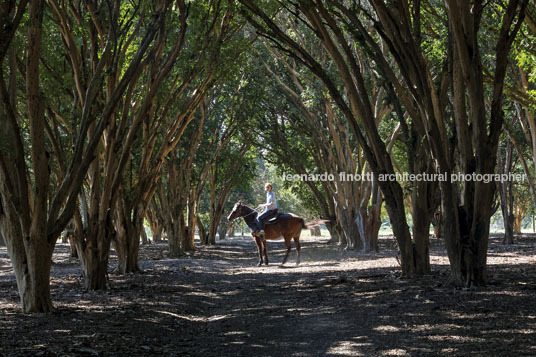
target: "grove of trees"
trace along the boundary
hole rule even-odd
[[[216,244],[231,227],[225,215],[237,199],[258,201],[263,181],[276,181],[281,189],[281,207],[312,218],[325,218],[333,242],[346,249],[377,250],[379,230],[386,212],[400,251],[402,276],[408,278],[430,273],[429,243],[431,222],[438,226],[450,261],[449,285],[485,285],[491,218],[500,207],[505,227],[504,243],[513,243],[525,217],[536,213],[536,51],[536,5],[528,0],[483,1],[447,0],[294,0],[205,0],[108,1],[7,0],[0,7],[0,229],[14,269],[23,312],[50,312],[53,308],[50,290],[51,257],[62,232],[68,231],[82,271],[86,290],[106,290],[110,249],[116,250],[119,274],[139,272],[138,252],[148,226],[154,243],[167,238],[169,256],[179,258],[196,249],[195,234],[202,244]],[[454,174],[524,174],[526,181],[452,181],[450,176]],[[402,173],[444,173],[448,180],[404,182],[377,179],[380,175]],[[280,181],[284,174],[309,174],[334,173],[334,181]],[[343,180],[339,174],[374,174],[375,180]]]

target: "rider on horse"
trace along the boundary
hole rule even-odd
[[[254,233],[260,234],[264,234],[264,229],[263,220],[267,220],[273,217],[277,214],[278,210],[276,198],[275,193],[272,189],[272,185],[269,183],[265,183],[266,197],[266,203],[259,206],[266,207],[263,213],[258,217],[257,222],[257,231]]]

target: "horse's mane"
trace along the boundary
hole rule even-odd
[[[241,204],[242,207],[247,211],[246,214],[250,214],[251,212],[255,211],[255,210],[244,204]]]

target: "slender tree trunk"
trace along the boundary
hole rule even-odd
[[[138,258],[141,232],[139,224],[133,225],[129,222],[120,227],[118,225],[118,229],[114,246],[118,256],[118,272],[121,274],[130,273],[140,271],[138,263]]]
[[[233,228],[229,228],[228,227],[227,223],[221,222],[218,228],[218,232],[219,240],[223,240],[226,238],[226,234]],[[234,234],[234,228],[232,233],[231,231],[229,234],[231,236],[235,235]]]
[[[182,240],[182,244],[184,248],[184,251],[188,252],[195,251],[195,246],[194,242],[195,238],[196,220],[197,212],[196,206],[197,202],[194,198],[196,196],[195,192],[190,191],[190,197],[188,201],[188,223],[187,227],[186,234],[183,235]]]
[[[428,203],[428,189],[429,183],[424,181],[416,182],[416,186],[412,194],[412,208],[413,230],[413,236],[415,244],[415,271],[417,275],[430,274],[429,241],[430,217]]]
[[[214,242],[210,240],[210,236],[206,233],[205,228],[199,216],[197,216],[196,219],[197,224],[198,232],[200,239],[201,244],[206,244],[204,245],[210,244],[214,244]]]
[[[70,251],[70,257],[73,258],[78,258],[78,254],[75,243],[74,239],[74,234],[75,234],[74,230],[70,229],[64,232],[64,237],[62,238],[66,240],[66,242],[61,241],[64,243],[69,243]]]
[[[235,228],[234,224],[231,224],[226,227],[227,231],[226,232],[227,236],[232,237],[236,236],[235,235]],[[219,237],[221,239],[219,240],[225,239],[225,233],[222,237],[221,233]]]
[[[319,226],[316,226],[310,229],[310,235],[313,237],[317,237],[321,236],[321,231]]]
[[[442,221],[441,215],[441,211],[440,209],[435,212],[434,213],[432,217],[431,222],[433,226],[434,232],[434,237],[436,238],[440,238],[442,229],[441,227]]]
[[[489,235],[490,220],[494,195],[494,185],[490,183],[477,182],[475,190],[475,202],[479,202],[474,208],[473,215],[473,220],[471,230],[471,247],[473,251],[471,266],[467,267],[471,278],[466,284],[470,285],[474,284],[479,286],[487,284],[487,270],[486,266]],[[492,168],[488,168],[483,172],[492,172]]]
[[[343,245],[345,240],[341,229],[338,223],[330,220],[330,222],[326,223],[326,228],[327,228],[331,238],[329,239],[328,244],[333,244],[337,243],[339,246]]]
[[[99,226],[95,225],[89,227],[90,229],[86,232],[81,232],[77,231],[74,239],[85,281],[85,288],[90,291],[107,289],[108,261],[111,241],[114,237],[115,233],[109,221]]]
[[[504,228],[505,232],[503,240],[503,244],[514,244],[514,222],[513,203],[514,199],[513,194],[513,182],[505,182],[497,181],[496,184],[499,195],[500,203],[503,219]],[[506,157],[503,159],[502,153],[500,147],[497,153],[497,169],[499,174],[508,174],[512,169],[512,162],[513,144],[508,140],[506,150]]]
[[[143,204],[139,204],[136,209],[132,210],[129,203],[124,199],[119,199],[117,203],[115,224],[117,231],[116,238],[114,241],[114,246],[118,256],[118,272],[122,274],[136,272],[140,270],[138,263],[138,257],[140,242],[141,231],[143,228],[143,218],[145,215],[145,208]],[[131,213],[133,217],[131,219]]]
[[[164,223],[163,215],[161,211],[161,206],[157,206],[156,204],[152,204],[149,208],[147,215],[150,227],[153,242],[156,243],[161,242],[163,239],[164,232],[164,228],[163,221]]]
[[[142,226],[140,233],[141,241],[143,245],[150,244],[150,240],[149,242],[147,234],[143,225]]]
[[[378,251],[378,244],[379,230],[381,226],[381,221],[380,216],[381,206],[378,204],[371,205],[361,213],[360,217],[357,221],[361,236],[363,245],[363,251],[367,252],[372,251]]]
[[[182,243],[182,237],[186,235],[186,231],[187,229],[184,216],[184,213],[182,209],[180,209],[176,212],[171,212],[170,217],[166,219],[166,224],[165,222],[167,237],[168,235],[169,255],[175,257],[182,256],[184,253],[184,247]]]
[[[515,216],[513,226],[513,232],[516,234],[521,234],[522,228],[522,222],[526,215],[526,211],[525,207],[519,205],[515,207]]]
[[[162,241],[163,230],[163,226],[160,224],[154,224],[156,225],[151,224],[151,232],[153,237],[153,241],[154,243],[158,243]]]
[[[335,201],[335,210],[338,223],[342,234],[339,235],[339,246],[345,246],[346,249],[361,249],[363,248],[359,233],[358,227],[356,223],[355,224],[356,217],[353,217],[351,209],[339,201]]]
[[[385,192],[388,190],[381,189],[386,199],[386,208],[390,218],[394,236],[397,240],[401,254],[401,258],[402,277],[412,277],[414,274],[414,268],[413,247],[408,225],[406,220],[402,190],[398,184],[392,186],[395,198]]]
[[[459,218],[459,214],[458,210],[456,185],[450,182],[440,182],[442,194],[441,197],[441,211],[442,213],[441,220],[445,222],[453,222],[449,224],[442,224],[441,226],[442,230],[441,235],[445,240],[445,244],[451,268],[451,276],[449,280],[455,285],[461,285],[463,280],[461,268],[462,256],[460,239],[461,235],[460,231],[461,225]],[[450,175],[449,171],[446,175]]]

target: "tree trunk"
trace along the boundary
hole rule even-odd
[[[74,239],[85,281],[85,288],[91,291],[107,289],[108,260],[111,241],[115,233],[109,224],[103,224],[100,226],[95,226],[95,230],[81,233],[77,232]]]
[[[136,272],[140,270],[138,263],[138,257],[140,242],[141,231],[143,228],[143,218],[145,215],[145,209],[142,204],[137,205],[136,209],[132,209],[128,201],[120,198],[117,202],[115,218],[115,224],[117,233],[113,241],[116,252],[118,256],[118,272],[121,274]]]
[[[503,213],[503,217],[504,229],[505,231],[502,243],[505,244],[514,244],[514,228],[515,216],[511,213],[509,213],[509,210],[504,208],[502,202],[501,204],[501,208]]]
[[[412,277],[415,271],[414,266],[413,247],[408,225],[407,224],[403,202],[402,188],[397,184],[399,186],[395,188],[396,193],[397,199],[385,193],[388,191],[382,188],[382,190],[386,199],[386,206],[391,222],[393,233],[398,243],[401,255],[401,259],[402,277]]]
[[[434,237],[436,238],[440,238],[441,236],[441,230],[442,232],[441,226],[442,222],[441,217],[441,213],[440,209],[434,213],[432,217],[431,222],[433,226],[434,232]]]
[[[326,227],[330,235],[330,240],[329,238],[328,244],[335,244],[337,243],[340,247],[342,241],[344,241],[344,237],[342,237],[342,232],[337,222],[334,222],[334,220],[330,220],[330,221],[326,223]]]
[[[419,275],[429,274],[431,272],[429,254],[429,241],[430,217],[428,204],[428,194],[429,182],[422,181],[414,183],[416,186],[412,193],[412,208],[413,230],[413,237],[415,244],[415,255],[414,259],[415,263],[415,272]]]
[[[197,208],[196,210],[197,203],[194,197],[198,196],[193,191],[190,192],[190,197],[188,201],[188,223],[187,227],[186,234],[183,235],[182,239],[182,243],[184,251],[188,252],[195,251],[195,234],[196,224]]]
[[[153,242],[156,243],[158,243],[162,241],[163,240],[162,235],[163,237],[163,225],[159,224],[157,225],[151,225],[151,230],[153,238]]]
[[[368,207],[362,215],[362,228],[359,229],[362,230],[363,251],[367,252],[372,251],[379,251],[378,242],[379,230],[381,226],[381,221],[380,216],[381,206],[378,204],[373,204]]]
[[[70,229],[64,232],[64,236],[62,240],[64,239],[69,243],[70,249],[70,257],[73,258],[78,258],[78,253],[75,245],[74,238],[74,234],[75,234],[74,230]]]
[[[232,237],[236,236],[235,235],[235,228],[234,224],[230,224],[227,228],[227,236]],[[225,235],[220,235],[219,238],[220,240],[225,239]]]
[[[219,226],[218,228],[218,232],[219,240],[224,240],[226,237],[227,232],[231,229],[235,230],[231,227],[232,228],[228,228],[228,226],[226,223],[222,221]],[[234,234],[234,231],[231,233]]]
[[[352,212],[349,207],[337,201],[335,204],[335,210],[338,223],[342,234],[339,235],[339,246],[345,246],[346,249],[363,249],[361,238],[360,240],[359,230],[357,224],[355,223],[356,217],[353,217]]]
[[[159,195],[155,195],[149,206],[147,210],[146,216],[148,221],[152,236],[153,243],[157,243],[162,241],[163,226],[162,221],[163,223],[162,212],[162,204],[158,205],[156,199],[161,197]]]
[[[114,247],[118,256],[118,272],[121,274],[136,272],[140,271],[138,263],[138,259],[140,240],[140,232],[139,228],[129,224],[128,228],[124,227],[118,227],[118,231],[116,236],[116,240],[114,240]]]
[[[441,196],[441,220],[444,222],[452,222],[450,223],[441,225],[442,230],[441,235],[444,239],[451,270],[450,282],[456,285],[462,285],[462,258],[460,232],[461,228],[466,226],[459,217],[456,185],[450,182],[440,182],[442,195]],[[446,175],[450,175],[449,171]]]
[[[321,230],[319,226],[316,226],[310,229],[310,235],[313,237],[320,237],[321,235]]]
[[[150,242],[148,238],[147,234],[145,230],[145,228],[142,224],[142,227],[140,231],[141,244],[145,245],[150,244]]]
[[[522,226],[522,222],[525,217],[526,213],[526,208],[520,205],[515,206],[515,215],[513,225],[513,230],[514,234],[521,234]]]
[[[513,182],[509,181],[505,182],[497,181],[496,184],[499,195],[505,233],[503,240],[503,244],[514,244],[514,222],[513,203],[514,199],[513,194]],[[505,152],[505,158],[503,159],[502,151],[499,146],[497,153],[497,170],[499,174],[508,174],[512,169],[512,163],[513,145],[511,141],[508,140]]]
[[[207,245],[208,244],[214,244],[213,240],[212,242],[208,234],[207,232],[206,234],[205,228],[199,216],[197,216],[196,219],[198,231],[198,233],[200,240],[201,244]]]
[[[180,209],[177,211],[170,212],[170,216],[165,222],[167,237],[168,237],[169,255],[173,257],[183,256],[185,250],[182,243],[182,237],[186,235],[186,223],[184,217],[184,213],[182,209]]]
[[[471,278],[466,281],[468,286],[473,285],[482,286],[487,283],[487,271],[486,267],[490,222],[494,193],[494,187],[493,183],[476,182],[475,195],[475,200],[478,204],[475,205],[473,211],[473,217],[470,235],[470,240],[472,251],[472,257],[470,265],[467,268],[467,276]],[[488,168],[483,172],[492,172],[492,168]]]
[[[15,275],[23,313],[28,313],[35,312],[44,313],[52,311],[53,307],[51,299],[49,281],[53,247],[46,243],[46,239],[35,239],[35,236],[30,236],[27,244],[25,247],[18,219],[8,222],[3,219],[0,209],[0,227],[6,242],[8,253],[10,257]]]

